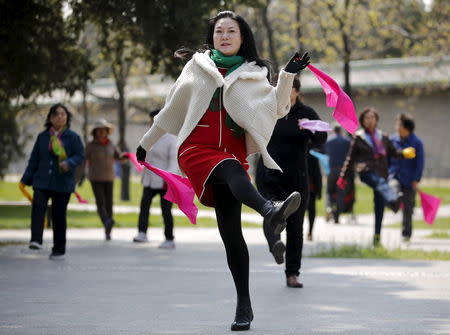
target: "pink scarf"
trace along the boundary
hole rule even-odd
[[[376,129],[372,132],[366,129],[365,132],[370,138],[373,145],[373,149],[375,158],[379,158],[382,156],[386,156],[386,151],[381,139],[381,137],[379,133]]]

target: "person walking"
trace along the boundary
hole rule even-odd
[[[170,91],[164,107],[156,117],[153,125],[141,140],[136,153],[138,160],[144,160],[147,152],[165,132],[177,135],[177,152],[180,169],[187,175],[201,203],[215,209],[219,231],[225,247],[228,265],[233,277],[237,294],[237,304],[235,318],[230,330],[248,330],[253,319],[249,289],[249,256],[247,246],[242,234],[241,221],[241,208],[243,203],[263,215],[263,225],[271,228],[278,234],[286,227],[285,219],[299,208],[301,198],[298,192],[291,193],[283,202],[273,202],[260,195],[253,186],[247,173],[248,166],[246,156],[260,151],[265,164],[272,169],[280,169],[266,150],[267,145],[277,119],[287,114],[289,110],[289,96],[294,76],[309,64],[309,57],[306,53],[302,58],[297,52],[280,73],[278,85],[273,88],[267,78],[270,71],[270,65],[258,56],[252,31],[247,22],[240,16],[230,11],[219,13],[209,21],[206,39],[206,49],[194,53],[186,49],[177,50],[176,56],[187,57],[193,54]]]
[[[92,129],[91,134],[93,138],[86,146],[86,158],[88,169],[88,175],[95,198],[97,208],[97,212],[101,220],[104,227],[106,241],[111,240],[111,236],[112,228],[115,223],[113,216],[113,189],[115,173],[114,172],[114,165],[116,160],[124,159],[122,154],[116,145],[113,144],[109,138],[113,128],[111,124],[103,119],[96,121]]]
[[[51,215],[52,213],[53,246],[49,259],[58,260],[64,259],[66,250],[67,208],[71,193],[75,191],[75,169],[83,162],[84,156],[83,145],[79,136],[70,129],[72,115],[65,105],[55,104],[49,110],[45,123],[45,130],[39,134],[35,142],[25,171],[21,179],[21,184],[32,186],[34,191],[33,195],[31,217],[31,237],[29,249],[42,249],[43,240],[44,220],[46,213],[49,199],[52,200]]]
[[[326,132],[313,132],[301,128],[298,122],[305,119],[314,120],[321,120],[316,112],[310,107],[303,104],[299,99],[300,87],[300,79],[294,78],[290,96],[291,107],[289,113],[284,117],[278,120],[267,148],[268,152],[282,169],[281,171],[265,166],[263,160],[259,160],[257,165],[256,182],[258,189],[264,197],[275,200],[283,199],[292,192],[297,192],[301,194],[302,202],[299,208],[287,218],[286,237],[286,245],[281,241],[279,232],[275,232],[267,226],[263,227],[268,246],[277,264],[283,264],[285,251],[286,255],[285,269],[286,285],[293,288],[300,288],[304,285],[297,280],[300,273],[303,244],[303,223],[309,197],[309,182],[307,160],[309,146],[323,144],[328,136]]]
[[[351,140],[342,134],[342,127],[337,124],[333,128],[334,136],[330,137],[324,146],[324,152],[329,156],[330,173],[327,177],[327,182],[326,191],[327,195],[326,202],[326,221],[328,222],[332,216],[334,223],[339,224],[340,213],[351,213],[351,216],[354,217],[353,210],[353,206],[355,199],[355,193],[354,174],[353,170],[348,171],[345,182],[346,184],[345,189],[341,189],[337,187],[336,183],[340,175],[341,170],[346,158],[347,152],[349,151]]]
[[[349,173],[354,167],[359,174],[361,181],[373,189],[374,195],[375,230],[373,240],[373,246],[380,246],[382,222],[384,211],[384,207],[387,206],[393,211],[398,212],[400,204],[400,195],[398,191],[390,186],[387,181],[388,175],[388,158],[413,158],[415,154],[414,149],[409,147],[402,150],[397,150],[392,143],[387,135],[377,128],[379,116],[375,108],[367,106],[358,118],[362,128],[356,132],[351,143],[350,148],[340,174],[337,184],[341,189],[345,188],[345,182]]]
[[[401,113],[396,119],[396,129],[397,133],[390,138],[396,148],[400,150],[411,147],[415,149],[416,157],[409,160],[405,160],[391,159],[389,163],[389,178],[397,180],[399,184],[402,195],[401,200],[403,204],[402,213],[402,237],[404,242],[409,242],[412,235],[412,219],[415,202],[416,194],[422,175],[424,168],[425,158],[424,149],[422,141],[415,133],[415,123],[413,117],[405,113]]]
[[[167,191],[167,187],[163,179],[149,170],[145,170],[142,177],[143,191],[141,199],[138,226],[138,233],[133,240],[135,242],[148,242],[147,233],[148,228],[151,204],[154,196],[160,195],[160,204],[165,230],[164,228],[165,241],[158,247],[165,249],[174,249],[175,245],[173,231],[173,217],[171,211],[172,207],[172,203],[163,197]],[[156,167],[172,173],[178,174],[179,172],[177,161],[176,142],[176,136],[166,133],[159,139],[147,153],[145,161],[150,164]],[[154,117],[160,112],[158,110],[150,112],[150,128],[153,123]]]

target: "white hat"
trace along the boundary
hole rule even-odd
[[[94,133],[95,129],[103,128],[107,128],[109,133],[113,129],[113,125],[104,119],[98,119],[94,124],[91,130],[91,135],[94,136]]]

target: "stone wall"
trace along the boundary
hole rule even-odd
[[[424,177],[431,178],[450,178],[450,122],[449,91],[435,92],[428,95],[417,97],[409,97],[399,93],[387,93],[376,96],[355,98],[355,103],[358,113],[366,106],[374,106],[380,114],[380,128],[391,135],[394,131],[395,116],[402,112],[407,112],[413,115],[416,121],[416,133],[424,142],[426,154],[426,165]],[[25,168],[35,138],[38,132],[42,131],[46,110],[38,114],[34,113],[33,118],[23,116],[23,120],[32,120],[26,128],[31,137],[25,149],[27,157],[21,161],[11,164],[8,173],[17,174],[22,174]],[[138,122],[135,117],[128,120],[127,135],[127,143],[131,152],[135,150],[139,140],[148,128],[145,117],[141,115]],[[304,99],[305,103],[311,106],[318,112],[322,119],[329,122],[333,121],[330,109],[325,106],[324,94],[308,94]],[[105,110],[89,117],[94,121],[101,116],[114,123],[117,119],[115,110]],[[82,118],[75,112],[72,129],[81,134]],[[112,134],[112,140],[117,142],[117,131]]]

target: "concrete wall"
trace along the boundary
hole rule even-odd
[[[395,118],[399,113],[406,112],[410,114],[415,118],[416,126],[416,134],[423,140],[425,148],[426,160],[424,175],[426,177],[443,178],[450,178],[450,106],[449,91],[445,92],[438,92],[423,96],[417,97],[407,97],[403,94],[397,93],[382,94],[376,97],[365,97],[355,98],[355,105],[358,115],[362,111],[365,106],[372,106],[376,108],[380,116],[379,128],[390,135],[395,132]],[[310,105],[319,113],[320,117],[329,122],[333,121],[331,114],[330,109],[324,106],[323,95],[309,95],[304,97],[305,103]]]
[[[437,92],[418,97],[407,97],[403,94],[397,93],[381,94],[377,96],[355,98],[355,104],[359,114],[366,105],[374,106],[380,114],[380,128],[391,135],[394,131],[394,122],[396,115],[402,112],[407,112],[413,115],[416,121],[416,133],[424,142],[426,154],[426,166],[424,176],[436,178],[450,178],[450,119],[449,96],[448,92]],[[45,110],[40,113],[36,112],[21,116],[21,122],[31,137],[25,149],[28,158],[10,165],[9,173],[23,174],[36,134],[43,129],[43,125],[46,114]],[[141,115],[128,120],[127,135],[127,141],[130,151],[134,152],[139,140],[148,128],[145,116]],[[310,94],[303,98],[305,103],[311,106],[318,112],[322,119],[329,122],[333,121],[330,109],[325,106],[324,94]],[[93,121],[100,117],[104,117],[115,124],[117,119],[115,110],[111,109],[89,116]],[[82,118],[75,112],[72,129],[81,134]],[[117,142],[117,132],[114,132],[112,138]]]

